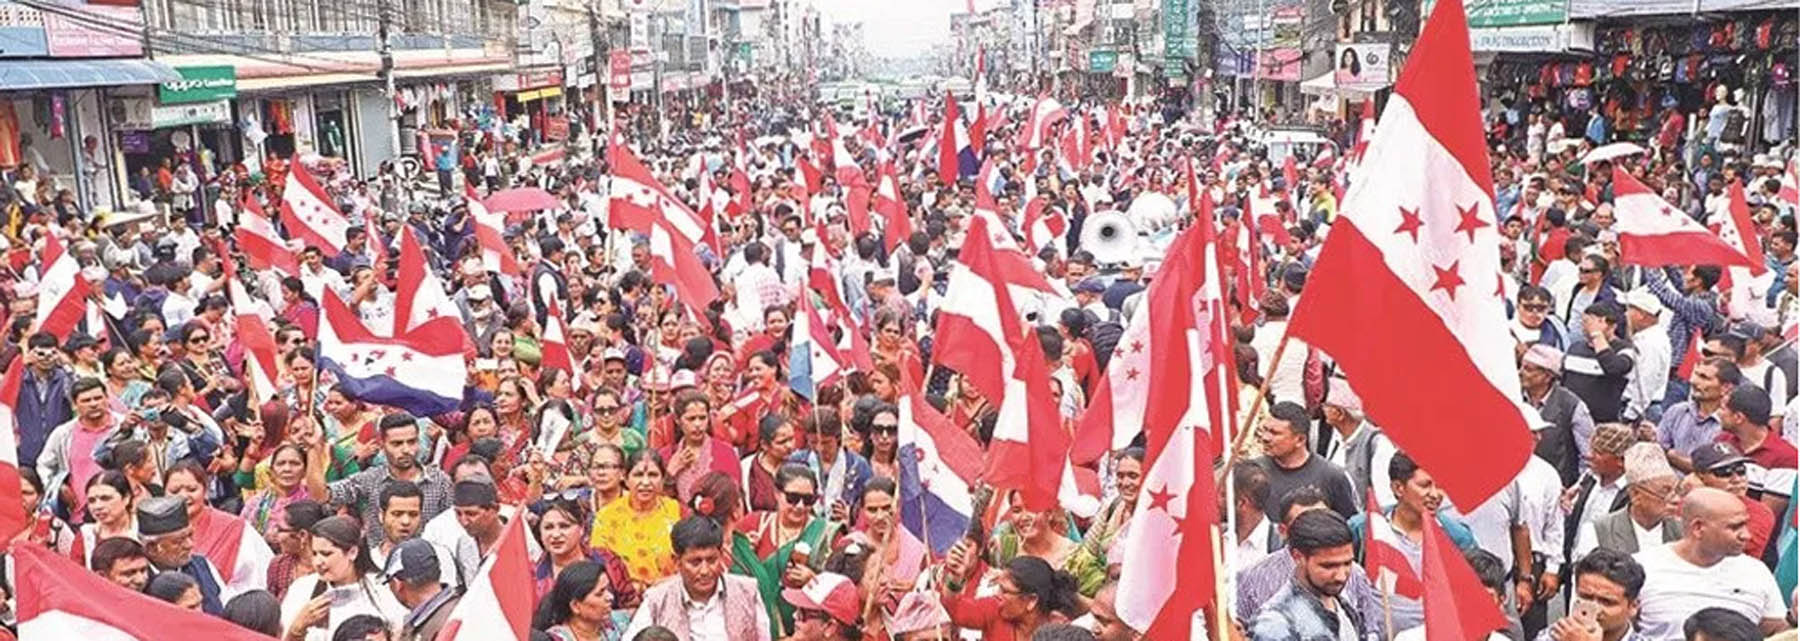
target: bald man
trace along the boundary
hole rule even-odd
[[[1741,553],[1749,536],[1747,511],[1742,501],[1730,493],[1712,488],[1696,488],[1688,493],[1682,503],[1680,517],[1684,526],[1684,537],[1672,543],[1640,551],[1635,557],[1644,568],[1646,579],[1640,595],[1639,631],[1651,641],[1675,641],[1683,638],[1682,625],[1693,614],[1708,607],[1722,607],[1759,622],[1765,636],[1786,629],[1787,607],[1769,569],[1757,560]]]

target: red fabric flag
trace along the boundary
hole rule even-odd
[[[1428,641],[1474,641],[1487,639],[1490,633],[1507,628],[1508,623],[1490,592],[1468,564],[1461,550],[1439,527],[1435,518],[1425,518],[1421,570],[1424,595],[1425,636]],[[1459,0],[1445,0],[1444,4],[1459,3]]]
[[[1459,0],[1439,1],[1397,85],[1380,128],[1367,150],[1367,160],[1382,170],[1360,174],[1311,273],[1314,280],[1294,312],[1289,332],[1334,358],[1361,395],[1368,418],[1433,476],[1457,505],[1479,505],[1518,474],[1534,445],[1518,396],[1518,372],[1501,297],[1494,293],[1502,278],[1489,164],[1480,117],[1466,18]]]
[[[54,233],[44,235],[38,263],[39,273],[36,316],[34,324],[35,331],[47,332],[64,341],[80,324],[86,313],[86,303],[93,286],[81,273],[81,267],[76,257],[66,250]]]
[[[1615,166],[1613,172],[1615,224],[1613,229],[1618,233],[1622,263],[1652,267],[1671,265],[1749,265],[1749,258],[1728,244],[1704,226],[1662,199],[1620,166]]]

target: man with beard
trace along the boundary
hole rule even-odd
[[[1329,510],[1310,510],[1297,516],[1289,528],[1288,553],[1295,561],[1293,581],[1264,605],[1249,627],[1248,636],[1255,641],[1282,641],[1300,639],[1304,630],[1327,630],[1333,639],[1361,639],[1361,630],[1368,624],[1350,603],[1339,598],[1348,582],[1355,565],[1353,539],[1349,526],[1341,516]]]
[[[408,413],[399,412],[383,416],[379,423],[378,433],[385,462],[329,485],[325,481],[325,464],[308,465],[307,487],[312,498],[334,506],[345,506],[354,509],[365,525],[365,541],[372,546],[378,546],[386,541],[378,499],[382,490],[394,479],[417,483],[423,495],[422,518],[428,519],[450,508],[451,480],[441,469],[421,465],[418,459],[421,431],[416,419]],[[319,438],[312,443],[314,461],[326,461],[328,454],[326,440]]]

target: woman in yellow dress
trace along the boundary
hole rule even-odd
[[[611,551],[624,562],[633,581],[640,591],[676,571],[670,535],[673,526],[682,516],[680,503],[664,494],[666,467],[663,458],[655,450],[646,449],[636,452],[626,459],[626,484],[628,492],[600,509],[595,515],[590,542],[592,547]]]

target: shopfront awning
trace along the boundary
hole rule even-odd
[[[1299,84],[1302,94],[1335,97],[1351,100],[1360,100],[1387,86],[1384,82],[1380,86],[1362,87],[1341,87],[1337,85],[1334,71],[1328,71]]]
[[[64,60],[16,60],[0,61],[0,90],[29,90],[129,85],[150,85],[181,80],[181,76],[168,64],[147,60],[121,60],[68,59]]]

